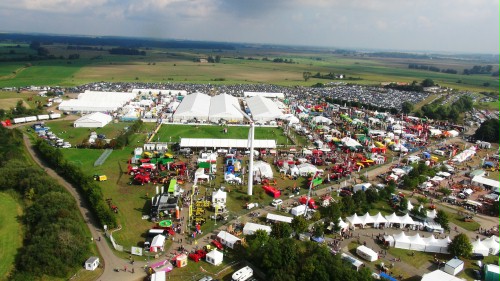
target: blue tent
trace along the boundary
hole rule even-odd
[[[385,278],[385,280],[394,281],[398,281],[397,279],[383,272],[380,273],[380,278],[382,279],[383,277],[383,281]]]
[[[320,237],[311,237],[311,240],[316,242],[320,243],[324,241],[324,238]]]

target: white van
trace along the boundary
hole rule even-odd
[[[232,280],[235,281],[244,281],[250,279],[253,275],[253,269],[248,266],[246,266],[237,271],[232,275]]]
[[[433,153],[434,154],[442,156],[446,155],[445,154],[445,152],[441,150],[434,150]]]

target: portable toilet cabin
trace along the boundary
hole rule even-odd
[[[98,267],[99,263],[99,258],[97,257],[90,257],[90,258],[86,260],[85,265],[85,269],[91,271],[95,270]]]
[[[187,264],[188,256],[185,254],[181,254],[175,257],[175,261],[176,267],[181,268],[186,266]]]

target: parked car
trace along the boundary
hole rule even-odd
[[[271,205],[275,207],[279,205],[283,204],[283,200],[281,199],[273,199],[273,202],[272,200]]]

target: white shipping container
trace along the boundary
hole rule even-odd
[[[14,118],[13,121],[15,124],[23,123],[26,122],[26,118],[24,117],[20,118]]]
[[[26,121],[26,122],[37,121],[37,117],[35,116],[27,116],[29,117],[25,117]]]
[[[49,119],[49,115],[39,115],[37,116],[38,120],[48,120]]]
[[[57,113],[53,113],[55,114],[51,114],[49,115],[50,119],[54,119],[61,118],[61,114]]]

